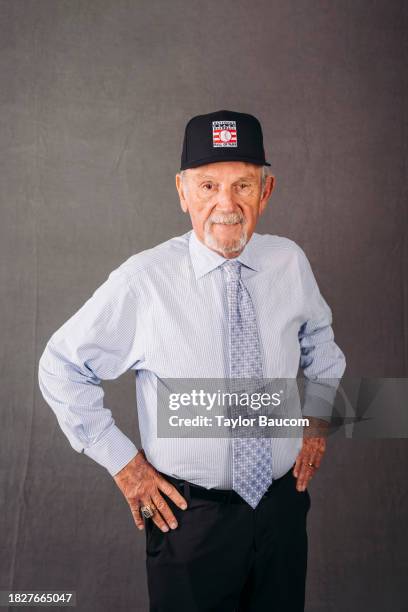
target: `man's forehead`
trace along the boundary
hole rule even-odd
[[[208,164],[188,170],[189,174],[194,178],[200,179],[205,178],[219,178],[226,175],[232,175],[235,179],[244,178],[255,178],[258,176],[260,167],[256,165],[244,162],[218,162],[220,163]]]

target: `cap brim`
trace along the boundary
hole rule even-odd
[[[204,158],[190,162],[180,167],[180,171],[183,170],[197,167],[211,163],[216,163],[226,161],[241,161],[263,166],[272,166],[269,162],[245,156],[235,156],[229,155],[223,158],[215,159],[212,157]]]

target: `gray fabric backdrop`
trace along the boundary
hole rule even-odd
[[[125,501],[106,470],[72,450],[39,392],[37,380],[38,359],[49,336],[85,301],[115,267],[132,254],[189,230],[189,220],[180,210],[174,185],[184,126],[190,116],[224,108],[254,113],[263,124],[267,155],[278,181],[275,193],[258,231],[286,235],[299,243],[308,254],[323,294],[333,310],[336,339],[347,356],[349,376],[407,377],[406,231],[406,145],[407,75],[406,50],[407,4],[402,1],[253,0],[249,1],[4,0],[0,2],[0,94],[1,302],[2,340],[1,344],[0,589],[76,589],[80,611],[147,611],[143,534],[137,532]],[[312,507],[309,517],[310,550],[307,595],[307,612],[406,611],[407,440],[349,440],[334,435],[320,472],[311,485]],[[106,400],[121,427],[138,443],[133,374],[129,373],[105,386]]]

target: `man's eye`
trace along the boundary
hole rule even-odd
[[[206,190],[211,190],[213,186],[211,183],[207,183],[203,185],[203,188]]]
[[[240,189],[244,189],[250,186],[248,185],[250,184],[244,183],[242,183],[239,185]]]

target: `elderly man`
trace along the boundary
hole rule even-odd
[[[307,484],[320,464],[325,448],[325,435],[273,437],[254,435],[227,437],[159,436],[157,432],[158,384],[162,379],[283,379],[295,379],[300,365],[307,383],[302,415],[323,416],[319,399],[333,395],[345,368],[345,357],[333,340],[330,309],[321,295],[304,252],[295,242],[281,236],[255,233],[257,221],[267,205],[275,184],[265,159],[261,125],[253,115],[223,110],[191,118],[185,129],[181,166],[175,180],[182,209],[191,219],[193,230],[132,256],[120,265],[67,322],[52,335],[39,362],[39,386],[74,449],[84,453],[106,468],[127,499],[137,527],[146,531],[146,562],[151,612],[250,611],[301,612],[304,608],[307,549],[306,517],[311,504]],[[129,369],[135,370],[137,403],[142,446],[139,450],[115,424],[111,411],[103,403],[102,379],[115,379]],[[325,391],[320,394],[307,388],[308,383]]]

